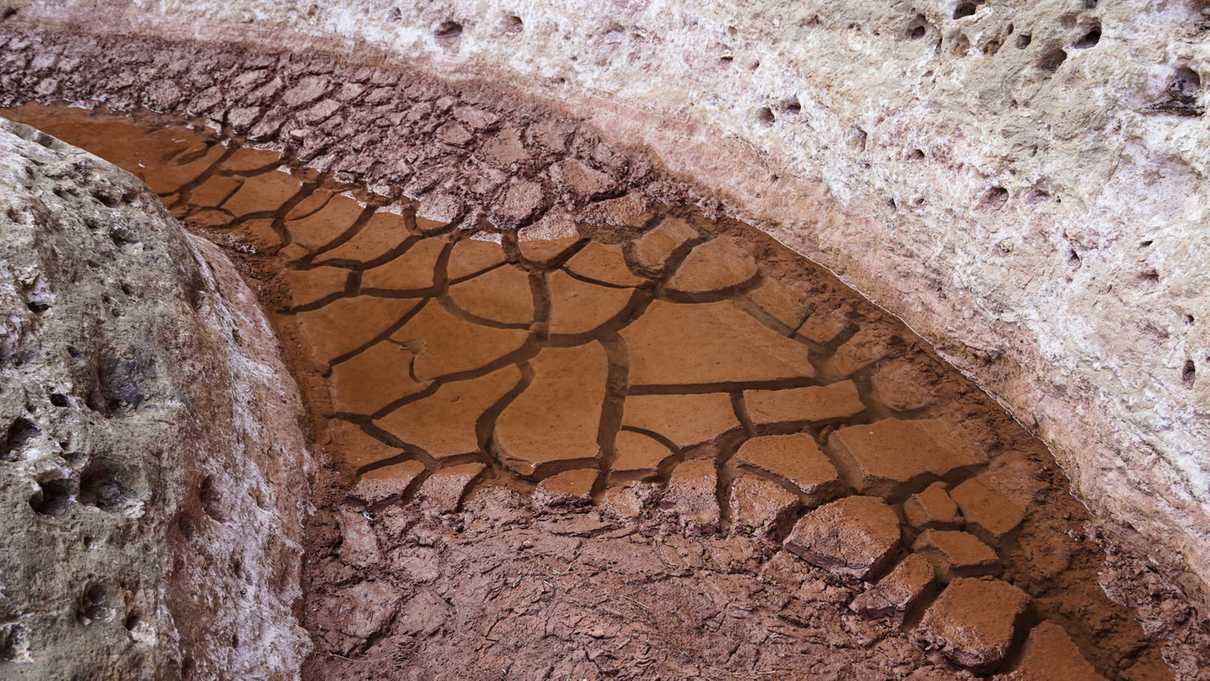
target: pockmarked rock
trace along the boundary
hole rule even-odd
[[[851,496],[821,506],[799,520],[783,544],[786,550],[814,565],[827,570],[839,576],[863,579],[883,569],[893,557],[900,545],[901,535],[898,516],[883,500],[875,497]]]
[[[284,677],[298,676],[312,645],[297,608],[312,465],[300,397],[258,300],[222,249],[183,230],[141,181],[92,155],[25,126],[0,118],[0,408],[0,576],[0,677],[27,679],[179,679],[184,658],[197,678],[254,677],[270,667]],[[136,165],[194,147],[195,136],[169,130],[151,150],[128,149],[125,157]],[[218,144],[179,177],[168,171],[152,185],[192,181],[225,151]],[[133,145],[114,136],[97,142],[113,147]],[[258,643],[234,650],[232,639]],[[233,555],[243,561],[238,571],[231,569]]]
[[[1030,602],[1029,596],[1013,585],[997,579],[959,578],[951,582],[926,612],[915,634],[921,641],[940,650],[950,661],[978,672],[992,669],[1004,660],[1013,642],[1020,619]]]

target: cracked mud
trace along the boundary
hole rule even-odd
[[[691,212],[654,207],[598,223],[545,219],[517,231],[496,229],[460,214],[438,219],[411,202],[388,200],[230,136],[158,121],[33,106],[4,112],[103,156],[142,178],[184,224],[231,250],[261,294],[308,401],[315,440],[333,460],[319,482],[319,510],[310,528],[305,619],[317,645],[307,674],[314,679],[874,678],[927,680],[996,676],[1008,679],[1075,679],[1164,679],[1172,676],[1130,612],[1108,601],[1096,583],[1101,558],[1079,529],[1086,518],[1046,451],[976,389],[933,358],[910,333],[825,275],[740,226],[713,222]],[[605,180],[568,166],[580,182]]]

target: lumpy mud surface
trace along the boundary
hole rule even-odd
[[[690,212],[654,207],[609,226],[550,219],[514,232],[429,216],[219,134],[156,121],[29,106],[5,113],[113,161],[143,179],[187,226],[227,248],[259,291],[308,401],[314,439],[332,460],[318,482],[319,508],[310,530],[305,619],[316,641],[310,679],[816,678],[841,679],[1163,679],[1172,677],[1130,613],[1110,602],[1096,583],[1101,558],[1080,532],[1086,517],[1046,452],[987,398],[938,361],[905,329],[819,271],[739,225],[714,223]]]

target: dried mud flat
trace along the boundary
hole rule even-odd
[[[933,358],[909,332],[824,274],[741,225],[715,221],[626,192],[590,199],[574,212],[545,211],[516,232],[471,210],[442,211],[376,195],[223,133],[138,119],[31,106],[5,113],[103,156],[143,178],[184,223],[228,249],[261,294],[308,402],[313,437],[332,460],[316,485],[318,510],[310,527],[305,618],[318,646],[306,674],[313,679],[871,678],[1172,679],[1156,640],[1196,641],[1206,633],[1183,612],[1144,612],[1149,638],[1132,613],[1103,595],[1101,548],[1084,533],[1088,518],[1045,450],[980,392]],[[462,131],[493,153],[524,153],[543,128],[540,121],[494,147],[508,123],[449,106]],[[564,159],[552,179],[569,187],[626,185],[608,166]],[[1183,678],[1201,678],[1187,646],[1174,661]]]

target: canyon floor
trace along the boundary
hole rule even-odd
[[[1107,598],[1099,580],[1106,558],[1086,528],[1090,519],[1046,450],[976,387],[936,359],[910,331],[820,270],[743,225],[673,208],[628,203],[626,195],[603,198],[598,224],[548,218],[516,231],[498,230],[458,214],[438,220],[405,200],[390,200],[219,131],[181,121],[31,105],[0,112],[91,151],[141,177],[185,226],[224,247],[259,294],[306,400],[310,434],[328,461],[315,481],[317,508],[308,532],[304,618],[316,644],[308,679],[959,679],[1170,680],[1159,631],[1144,632],[1133,611]],[[598,182],[591,168],[568,166],[567,183]]]

